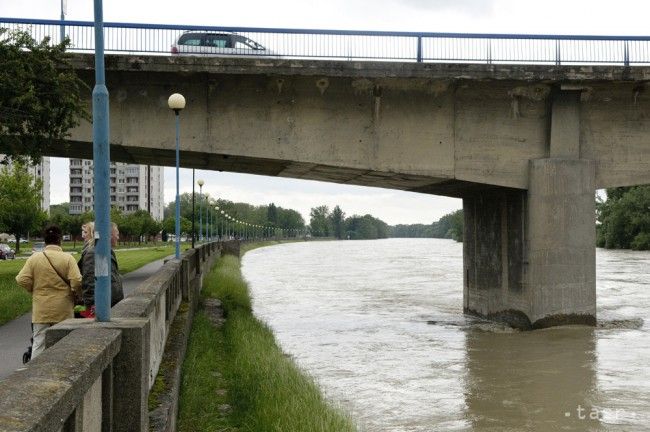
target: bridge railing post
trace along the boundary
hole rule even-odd
[[[423,61],[422,54],[422,36],[418,36],[417,39],[417,62],[419,63]]]
[[[487,45],[487,54],[486,56],[487,60],[487,64],[492,64],[492,41],[493,40],[489,39],[486,41]]]

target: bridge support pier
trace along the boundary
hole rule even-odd
[[[463,202],[465,218],[464,245],[464,312],[504,322],[521,329],[539,328],[567,324],[596,324],[595,262],[595,165],[591,160],[550,158],[530,161],[530,183],[528,191],[501,188],[489,193],[464,197]]]

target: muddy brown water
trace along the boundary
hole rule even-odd
[[[243,258],[243,272],[250,285],[256,315],[272,328],[282,348],[316,381],[330,400],[350,414],[363,431],[650,431],[650,252],[597,250],[598,328],[568,327],[522,332],[462,315],[462,245],[449,240],[427,239],[392,239],[373,241],[308,242],[280,245],[251,251]]]

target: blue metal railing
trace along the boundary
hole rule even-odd
[[[606,64],[627,66],[650,64],[650,37],[632,36],[534,35],[357,31],[298,29],[283,29],[123,23],[104,23],[106,53],[170,54],[172,46],[184,32],[236,33],[257,42],[267,48],[262,51],[247,48],[217,51],[218,55],[248,55],[293,58],[430,62],[552,64]],[[0,28],[27,30],[37,41],[49,36],[53,43],[59,42],[61,27],[72,42],[71,52],[90,52],[94,50],[93,22],[5,18],[0,18]]]

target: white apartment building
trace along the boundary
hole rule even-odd
[[[41,209],[48,213],[49,213],[50,201],[50,157],[43,157],[39,164],[27,166],[29,173],[35,178],[42,180],[42,192]],[[0,160],[4,159],[5,155],[0,153]],[[11,163],[7,166],[11,167]]]
[[[153,218],[159,221],[163,219],[164,177],[163,168],[158,166],[138,165],[115,162],[110,163],[110,192],[111,206],[118,208],[125,214],[133,213],[138,210],[144,210],[149,211]],[[94,209],[94,172],[92,160],[70,159],[70,214],[81,214]]]

